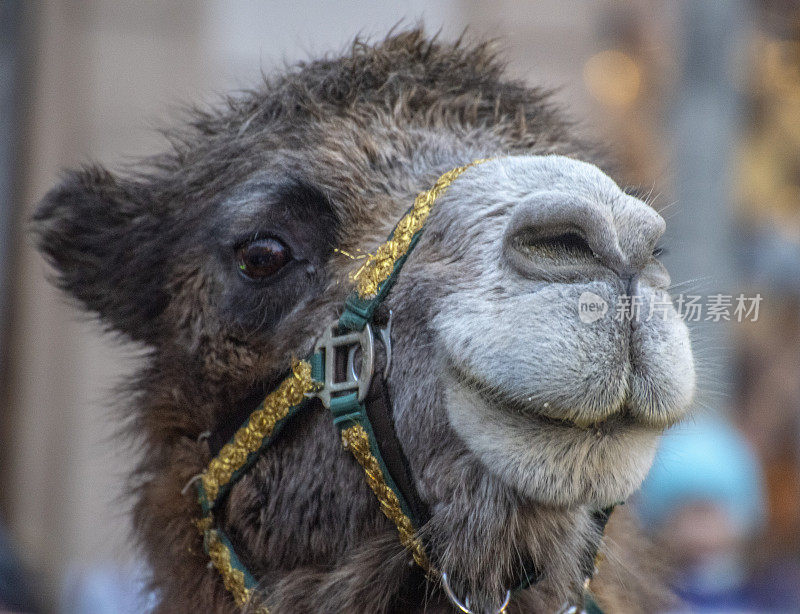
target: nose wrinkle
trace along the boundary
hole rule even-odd
[[[626,283],[626,288],[625,292],[627,296],[631,297],[635,296],[638,290],[639,276],[639,272],[635,272],[626,275],[622,278]]]
[[[618,273],[618,274],[624,285],[622,296],[628,298],[625,309],[630,312],[626,314],[632,331],[634,331],[640,326],[639,307],[637,303],[636,298],[639,292],[640,275],[640,271],[636,270],[627,269]]]

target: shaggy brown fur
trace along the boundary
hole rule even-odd
[[[357,41],[347,56],[301,64],[210,111],[193,111],[185,129],[169,133],[173,150],[147,161],[134,173],[118,177],[96,166],[72,173],[46,197],[37,215],[40,246],[59,271],[59,283],[112,328],[149,347],[148,362],[131,387],[130,422],[142,446],[142,462],[135,472],[135,533],[149,561],[162,612],[233,612],[235,608],[217,573],[209,568],[194,521],[200,514],[193,493],[182,497],[181,490],[210,460],[209,447],[198,435],[234,419],[243,398],[271,387],[293,358],[308,354],[323,323],[334,318],[348,291],[353,262],[344,254],[370,250],[379,244],[416,195],[444,171],[477,158],[510,153],[556,153],[593,160],[596,156],[548,101],[547,93],[507,80],[488,45],[439,44],[412,30],[372,46]],[[356,462],[342,449],[330,418],[320,411],[302,414],[231,493],[224,510],[224,524],[241,555],[263,586],[266,602],[274,612],[451,612],[438,586],[424,583],[397,541],[394,527],[382,516]],[[527,500],[488,474],[452,432],[440,408],[438,386],[418,354],[430,344],[426,322],[436,289],[429,281],[406,278],[392,291],[396,352],[391,383],[398,429],[422,496],[432,506],[433,518],[425,530],[434,562],[451,570],[459,585],[491,601],[503,593],[521,552],[527,553],[546,574],[543,580],[515,598],[510,612],[549,612],[579,592],[582,579],[576,562],[595,537],[587,508],[551,509]],[[615,514],[604,543],[605,556],[593,586],[608,612],[653,611],[665,595],[622,509]],[[267,286],[240,279],[231,263],[232,245],[263,234],[277,234],[291,246],[296,263]]]

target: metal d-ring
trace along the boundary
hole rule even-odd
[[[383,378],[388,381],[392,360],[392,353],[391,330],[393,312],[389,309],[389,315],[388,320],[385,326],[378,329],[380,337],[384,345],[386,357]]]
[[[357,383],[360,378],[360,374],[356,370],[355,362],[355,358],[356,352],[360,349],[358,345],[354,345],[349,348],[348,352],[347,361],[347,368],[350,374],[350,378]]]
[[[393,312],[389,309],[389,317],[387,322],[384,327],[376,328],[385,349],[385,364],[383,372],[384,380],[388,380],[392,362],[392,347],[391,334],[392,316]],[[351,380],[358,382],[360,376],[356,371],[355,360],[355,356],[359,346],[353,346],[349,348],[347,360],[348,368]]]
[[[568,602],[564,602],[556,614],[586,614],[585,609],[579,607]]]
[[[470,608],[469,598],[465,598],[465,603],[461,602],[449,584],[449,580],[446,572],[442,572],[441,576],[442,584],[446,595],[453,605],[460,611],[465,614],[479,614]],[[505,611],[511,599],[511,591],[508,589],[504,601],[500,607],[492,612],[492,614],[503,614]]]

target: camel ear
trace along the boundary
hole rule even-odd
[[[106,325],[124,333],[132,339],[153,344],[159,337],[162,313],[168,301],[164,280],[169,241],[158,239],[165,225],[151,207],[144,184],[120,180],[101,167],[91,167],[69,173],[60,185],[50,191],[39,205],[33,219],[39,249],[56,269],[60,287],[81,301],[88,310],[97,313]]]

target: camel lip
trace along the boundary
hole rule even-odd
[[[573,420],[554,418],[541,413],[536,414],[537,418],[547,421],[552,424],[560,424],[571,428],[589,431],[593,430],[601,434],[610,434],[616,432],[621,428],[637,426],[638,427],[647,426],[634,418],[625,405],[622,410],[611,414],[601,420],[581,422]]]
[[[503,411],[509,411],[524,415],[532,420],[552,426],[574,430],[593,431],[599,436],[617,434],[621,429],[632,428],[651,428],[647,424],[635,418],[630,411],[626,403],[621,410],[615,411],[598,420],[589,420],[583,421],[549,415],[543,408],[512,401],[504,403],[493,402],[492,405]]]
[[[600,419],[583,421],[550,415],[547,411],[547,403],[535,404],[508,397],[500,387],[490,385],[467,373],[451,362],[448,366],[449,375],[460,385],[467,387],[480,397],[483,402],[499,411],[520,415],[545,425],[572,430],[593,431],[599,436],[612,435],[629,428],[646,429],[660,432],[664,429],[648,423],[635,417],[627,400],[622,404],[621,408],[612,412]]]

